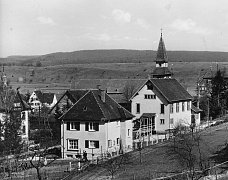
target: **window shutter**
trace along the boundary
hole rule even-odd
[[[76,129],[79,131],[80,131],[80,122],[78,122],[77,125]]]
[[[87,140],[85,140],[85,148],[89,148],[89,141]]]
[[[89,123],[85,123],[85,131],[88,131],[89,129]]]
[[[95,141],[95,148],[99,148],[99,141]]]
[[[70,130],[70,122],[67,122],[67,130]]]
[[[89,123],[85,123],[85,131],[88,131],[89,129]]]
[[[98,131],[99,131],[99,123],[94,123],[95,127],[95,130]]]

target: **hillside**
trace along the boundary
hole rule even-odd
[[[57,65],[68,64],[74,64],[97,63],[130,63],[149,62],[154,61],[156,56],[156,51],[150,50],[134,50],[114,49],[112,50],[86,50],[70,52],[59,52],[38,56],[10,56],[6,58],[0,58],[0,63],[8,63],[6,62],[14,63],[22,65],[35,65],[39,60],[43,66]],[[228,52],[220,52],[198,51],[168,51],[169,62],[228,62]]]

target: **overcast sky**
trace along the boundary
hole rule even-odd
[[[163,35],[167,50],[186,50],[209,51],[228,51],[228,0],[0,0],[0,57],[5,57],[11,55],[39,55],[57,52],[61,52],[92,49],[138,49],[157,50],[158,43],[160,36],[160,29],[163,28]]]

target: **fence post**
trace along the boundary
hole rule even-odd
[[[81,169],[80,159],[78,162],[78,171],[82,170]]]
[[[70,166],[72,166],[70,161],[69,164],[69,170],[70,172],[72,167]]]

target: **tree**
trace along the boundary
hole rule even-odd
[[[41,67],[42,65],[43,64],[39,61],[36,62],[36,67]]]
[[[223,113],[224,109],[228,108],[226,106],[227,102],[225,100],[228,98],[226,97],[227,91],[227,83],[224,78],[224,73],[226,72],[221,72],[219,69],[216,73],[216,74],[212,79],[211,83],[212,85],[211,90],[210,107],[210,115],[214,118],[215,118]]]
[[[130,99],[134,94],[136,90],[136,86],[132,83],[128,83],[124,86],[123,91],[123,93],[124,99],[128,102]]]
[[[0,90],[0,104],[3,116],[3,118],[0,125],[1,129],[0,136],[1,134],[0,142],[1,140],[0,147],[1,154],[2,153],[10,154],[11,152],[18,153],[21,151],[22,147],[22,142],[20,134],[21,126],[21,120],[20,115],[21,115],[19,110],[15,110],[14,107],[14,102],[16,95],[16,91],[7,86],[2,85],[1,83]]]
[[[112,179],[114,178],[115,173],[117,173],[122,167],[124,165],[128,163],[129,163],[129,155],[127,154],[123,154],[123,155],[116,157],[110,159],[101,164],[101,167],[105,168],[108,172]]]
[[[167,155],[173,159],[176,159],[183,168],[183,170],[187,171],[189,175],[192,180],[196,178],[197,177],[205,176],[208,172],[207,171],[210,164],[209,158],[206,155],[205,149],[204,151],[202,147],[205,146],[201,137],[201,135],[199,132],[195,132],[180,125],[174,129],[174,138],[170,140],[169,144],[167,146]]]
[[[37,174],[37,178],[40,180],[42,180],[41,169],[44,167],[49,165],[53,162],[58,158],[58,156],[51,154],[48,153],[48,149],[46,148],[44,149],[39,149],[38,151],[34,151],[34,152],[30,161],[31,166],[36,169]],[[51,159],[52,160],[48,160],[48,156],[52,156]]]

